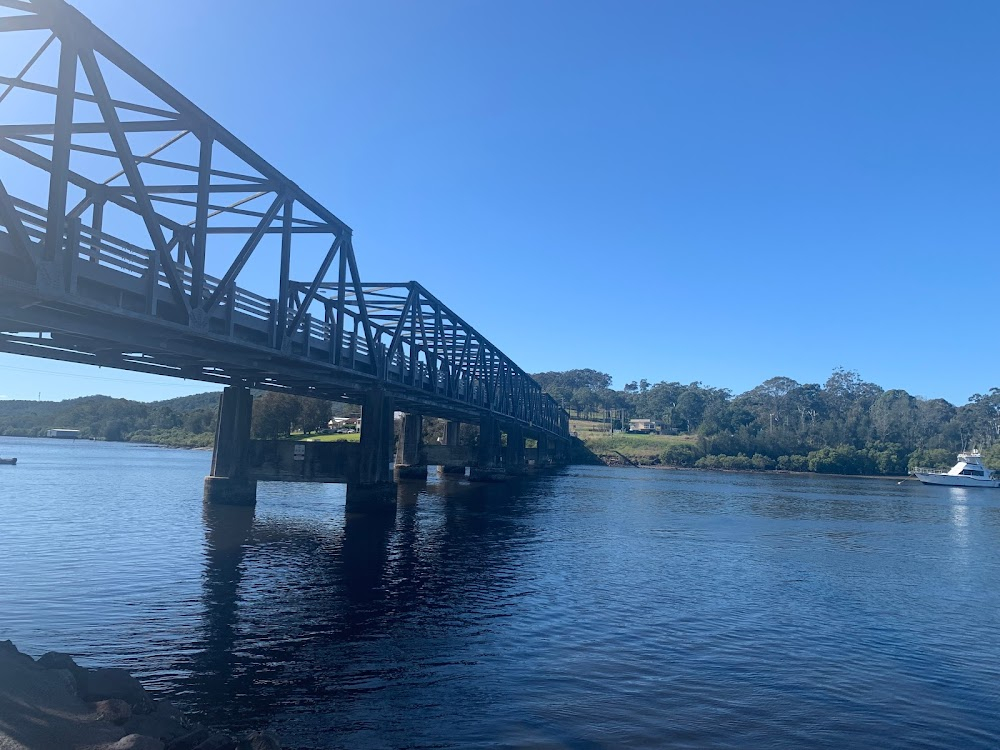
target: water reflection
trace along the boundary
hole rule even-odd
[[[528,521],[547,482],[544,478],[491,486],[451,480],[401,484],[396,515],[346,515],[343,506],[327,509],[343,521],[317,515],[303,518],[288,510],[295,501],[292,485],[281,488],[273,498],[263,492],[256,509],[205,505],[203,516],[206,533],[202,627],[184,686],[177,694],[185,703],[200,707],[202,720],[242,728],[269,725],[291,703],[304,706],[322,704],[330,710],[350,713],[359,692],[379,691],[426,674],[426,663],[443,664],[463,650],[469,629],[485,632],[475,616],[465,614],[501,597],[525,536],[532,534]],[[413,631],[417,637],[408,639],[403,631]]]
[[[87,663],[136,669],[153,687],[213,722],[236,728],[269,725],[293,748],[642,747],[1000,748],[1000,588],[1000,491],[949,493],[948,489],[859,479],[779,477],[581,467],[504,487],[475,487],[464,481],[402,486],[396,516],[371,523],[345,516],[342,486],[262,485],[256,510],[201,507],[208,454],[95,444],[71,448],[36,440],[17,450],[29,459],[0,498],[3,526],[0,560],[0,634],[35,654],[54,648],[81,655]]]

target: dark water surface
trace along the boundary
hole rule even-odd
[[[383,521],[345,518],[343,486],[261,484],[256,509],[202,508],[201,491],[211,454],[103,443],[0,439],[0,455],[18,455],[18,467],[0,467],[0,635],[36,657],[48,649],[71,652],[85,665],[124,666],[206,721],[235,729],[269,727],[297,748],[814,748],[995,748],[1000,740],[1000,491],[933,488],[895,481],[579,467],[501,488],[448,481],[402,487],[397,516]]]

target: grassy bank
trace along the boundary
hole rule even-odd
[[[647,466],[659,465],[661,455],[668,447],[680,445],[697,445],[697,438],[689,435],[674,435],[636,434],[620,432],[609,434],[606,423],[583,420],[571,420],[570,428],[591,452],[606,462],[615,463],[624,462]]]

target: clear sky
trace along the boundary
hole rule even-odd
[[[304,0],[290,5],[254,0],[75,0],[78,7],[139,58],[351,225],[362,279],[419,280],[530,372],[590,367],[613,374],[615,388],[633,379],[699,381],[740,393],[775,375],[820,383],[839,365],[881,385],[959,403],[1000,383],[1000,348],[991,337],[1000,226],[1000,101],[994,93],[1000,65],[1000,5],[992,1],[833,1],[487,2],[468,0],[408,2]],[[58,398],[99,392],[149,400],[204,390],[204,385],[0,356],[0,396]]]

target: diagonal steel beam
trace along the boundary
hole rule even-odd
[[[38,258],[38,252],[35,245],[31,240],[23,223],[17,212],[12,200],[1,179],[0,181],[0,221],[6,228],[15,248],[32,266],[36,266]]]
[[[79,57],[94,94],[127,179],[132,188],[133,195],[146,228],[157,254],[171,291],[176,301],[186,312],[190,312],[190,307],[179,276],[169,252],[160,221],[150,201],[126,136],[119,119],[94,53],[92,49],[80,49]]]
[[[292,322],[287,325],[286,336],[292,336],[297,329],[316,294],[338,252],[342,251],[346,235],[340,235],[332,244],[305,296],[300,303],[298,310]]]
[[[235,280],[249,259],[285,201],[285,195],[278,194],[262,220],[258,224],[236,258],[219,283],[216,289],[203,306],[204,312],[211,312],[225,293],[226,288]]]

